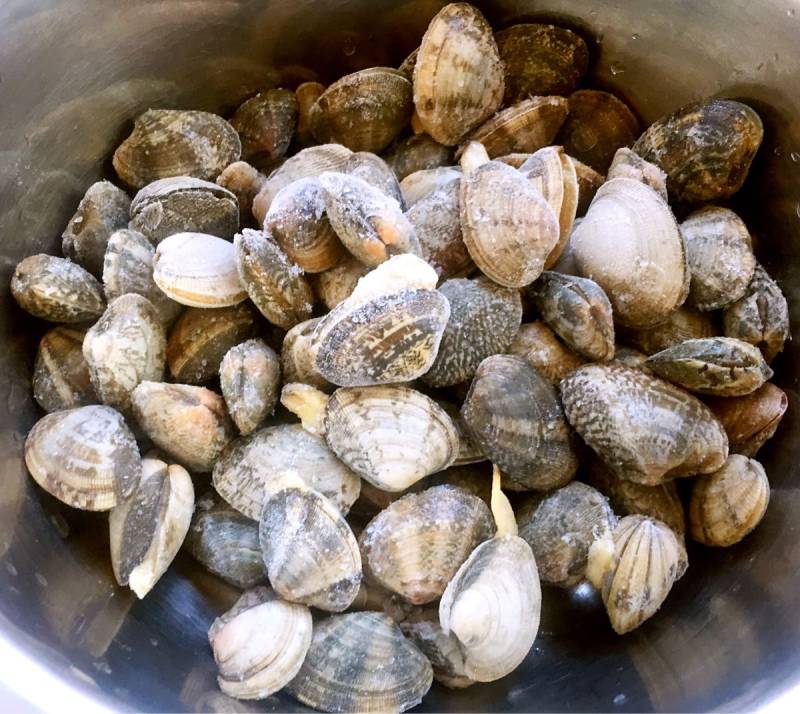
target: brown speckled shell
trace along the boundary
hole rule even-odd
[[[286,89],[273,89],[257,94],[240,105],[230,120],[231,126],[238,132],[242,145],[241,158],[258,168],[269,169],[284,156],[291,142],[297,122],[298,112],[298,102],[294,92]]]
[[[560,380],[579,367],[586,361],[573,352],[561,342],[551,328],[543,322],[538,321],[521,325],[520,329],[508,349],[509,354],[515,355],[524,359],[552,384],[557,385]]]
[[[82,347],[85,332],[65,326],[60,326],[50,330],[40,339],[33,371],[32,388],[34,398],[46,412],[51,412],[89,405],[99,401],[91,384],[88,366],[83,356]]]

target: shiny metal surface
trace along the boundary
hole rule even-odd
[[[416,44],[430,17],[445,3],[437,0],[5,0],[0,6],[0,284],[2,291],[0,378],[0,643],[4,652],[34,659],[69,685],[114,709],[269,711],[302,708],[280,696],[255,704],[236,703],[218,693],[205,630],[214,616],[231,602],[234,593],[183,556],[143,603],[114,585],[107,553],[105,517],[71,513],[35,489],[22,464],[23,438],[37,414],[29,388],[37,328],[17,309],[7,292],[13,265],[26,254],[58,250],[60,233],[89,182],[111,173],[109,156],[137,113],[148,107],[183,107],[228,112],[245,96],[281,80],[294,83],[320,75],[323,80],[366,65],[398,63]],[[800,454],[797,347],[791,344],[777,363],[780,385],[790,393],[790,410],[778,434],[762,455],[775,492],[766,519],[741,545],[721,551],[691,548],[689,570],[656,618],[624,639],[613,634],[597,601],[589,592],[545,592],[541,633],[524,666],[502,681],[454,693],[435,687],[420,709],[427,711],[741,710],[764,705],[800,682]],[[741,98],[758,108],[767,134],[740,206],[758,239],[758,253],[789,296],[795,332],[800,329],[800,0],[619,0],[500,0],[477,3],[497,28],[529,17],[554,19],[595,40],[595,81],[623,94],[648,122],[688,101],[713,94]],[[15,681],[17,691],[38,684]],[[0,680],[13,670],[3,666]]]

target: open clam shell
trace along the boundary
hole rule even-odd
[[[283,157],[290,145],[298,119],[298,101],[294,92],[287,89],[278,88],[259,93],[239,106],[230,120],[231,125],[239,135],[242,147],[242,158],[256,167],[268,169]]]
[[[85,332],[62,326],[49,331],[40,339],[34,366],[32,382],[33,397],[46,412],[51,412],[89,405],[97,402],[97,397],[91,382],[88,366],[83,356],[82,346]]]
[[[522,358],[538,371],[542,376],[555,386],[570,373],[586,362],[562,343],[552,329],[543,322],[537,321],[521,325],[520,329],[508,349],[508,353]]]
[[[411,136],[395,144],[384,157],[388,165],[393,169],[398,181],[401,181],[409,175],[418,171],[451,165],[453,161],[453,148],[442,145],[424,133]]]

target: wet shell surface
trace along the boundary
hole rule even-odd
[[[520,329],[508,349],[508,353],[522,358],[538,371],[551,384],[556,385],[570,373],[586,362],[562,343],[552,329],[543,322],[537,321],[521,325]]]
[[[708,313],[700,312],[684,305],[670,313],[666,321],[654,327],[641,330],[623,329],[621,337],[624,342],[637,348],[649,355],[679,344],[687,340],[714,337],[717,333],[714,321]]]
[[[765,514],[770,498],[770,486],[764,470],[759,462],[742,455],[732,454],[721,468],[714,473],[698,478],[693,487],[689,510],[689,522],[691,535],[694,540],[709,546],[729,546],[739,542],[757,526]]]
[[[385,160],[371,152],[357,152],[350,156],[345,165],[343,172],[361,179],[386,195],[394,199],[404,208],[404,201],[397,177],[392,169]]]
[[[240,225],[244,228],[252,219],[252,207],[256,196],[261,189],[267,178],[256,169],[245,161],[237,161],[225,168],[215,180],[218,185],[228,190],[235,195],[239,207]]]
[[[468,433],[486,456],[503,471],[503,486],[515,490],[547,490],[566,484],[573,476],[579,464],[570,430],[566,423],[556,392],[549,382],[522,358],[508,355],[495,355],[484,360],[478,368],[461,411]]]
[[[127,499],[113,508],[109,514],[110,553],[115,577],[120,585],[129,587],[141,599],[148,593],[165,572],[178,552],[189,528],[194,508],[194,491],[190,475],[183,467],[152,458],[144,458],[142,462],[142,476],[137,488]]]
[[[17,264],[11,282],[11,292],[20,307],[36,317],[54,322],[75,323],[84,322],[96,319],[102,314],[106,306],[101,285],[90,273],[71,261],[42,253],[25,258]]]
[[[763,137],[763,125],[757,113],[747,105],[727,99],[712,99],[686,106],[652,124],[639,138],[633,147],[634,151],[645,159],[661,167],[668,175],[668,188],[671,196],[684,202],[708,202],[730,197],[741,188]]]
[[[252,339],[234,346],[227,352],[220,365],[220,386],[230,415],[242,435],[246,435],[257,429],[266,416],[272,413],[277,401],[281,375],[279,358],[275,352],[260,339]]]
[[[335,712],[402,712],[418,704],[431,686],[433,674],[430,662],[403,634],[391,618],[381,613],[371,612],[359,612],[332,616],[315,626],[311,645],[299,673],[288,685],[287,691],[302,703],[322,711]]]
[[[493,522],[487,505],[479,498],[453,486],[443,485],[407,495],[392,503],[368,524],[359,539],[367,574],[381,585],[417,605],[430,602],[440,597],[458,569],[476,546],[493,535]]]
[[[240,105],[230,120],[231,125],[239,135],[242,147],[242,159],[259,168],[270,168],[283,157],[290,145],[298,119],[298,101],[293,91],[279,88],[257,94]]]
[[[114,153],[113,164],[117,173],[126,184],[138,189],[158,179],[176,176],[189,176],[212,181],[227,166],[241,157],[241,143],[238,135],[231,125],[219,116],[201,111],[150,109],[135,119],[133,131]]]
[[[387,163],[393,170],[399,182],[409,175],[415,172],[450,165],[453,161],[453,152],[452,148],[442,145],[429,136],[423,133],[406,138],[391,147],[388,154],[384,154]]]
[[[484,276],[473,280],[459,279],[448,280],[438,288],[450,303],[451,313],[441,341],[436,359],[430,369],[422,378],[427,384],[436,387],[448,386],[472,379],[480,363],[487,357],[506,351],[521,325],[522,305],[518,290],[500,287]]]
[[[582,438],[619,477],[647,485],[656,485],[675,477],[716,471],[728,456],[728,440],[722,426],[710,410],[694,397],[665,381],[637,369],[616,364],[583,366],[563,379],[560,386],[564,409],[569,422]]]
[[[311,277],[316,295],[320,298],[327,309],[331,310],[348,297],[353,292],[359,279],[368,273],[371,269],[347,253],[344,258],[334,267]]]
[[[422,39],[413,73],[414,102],[419,120],[425,131],[439,143],[450,146],[458,143],[474,128],[482,123],[496,111],[502,101],[504,89],[503,67],[489,24],[477,9],[465,3],[452,3],[443,8],[431,21]]]
[[[446,166],[425,170],[421,170],[408,175],[400,183],[401,191],[404,197],[405,203],[409,210],[419,201],[431,193],[455,181],[460,181],[462,174],[460,168],[452,166]]]
[[[314,357],[311,347],[311,336],[316,326],[321,318],[315,318],[299,324],[290,329],[286,334],[283,341],[280,359],[281,372],[285,383],[300,383],[309,385],[325,391],[330,385],[314,368]]]
[[[82,347],[85,332],[63,326],[48,331],[40,340],[35,361],[32,380],[33,396],[45,412],[50,412],[90,405],[99,401],[91,384],[88,366],[83,356]]]
[[[171,384],[145,381],[140,383],[133,391],[131,396],[134,415],[138,423],[155,444],[193,472],[209,472],[224,449],[233,436],[233,427],[227,414],[223,398],[214,392],[205,388],[179,384]]]
[[[142,475],[141,459],[134,437],[120,413],[109,407],[97,404],[59,411],[46,415],[33,426],[25,441],[25,463],[31,475],[43,489],[71,507],[94,511],[109,510],[132,494]]]

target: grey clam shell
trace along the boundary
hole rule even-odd
[[[281,376],[279,359],[276,353],[260,339],[252,339],[234,346],[227,352],[220,365],[220,386],[230,415],[242,435],[253,432],[258,427],[265,417],[273,412],[278,396]]]
[[[46,412],[53,412],[97,403],[97,397],[91,383],[88,366],[83,356],[82,346],[85,332],[61,325],[49,331],[40,340],[35,361],[32,381],[33,397]]]
[[[355,153],[349,157],[344,166],[343,172],[361,179],[370,185],[378,189],[383,193],[397,201],[404,210],[404,200],[397,177],[391,167],[382,158],[371,152],[362,151]]]

